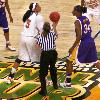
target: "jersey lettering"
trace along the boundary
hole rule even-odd
[[[91,27],[89,25],[85,24],[84,25],[84,32],[85,34],[91,31]]]

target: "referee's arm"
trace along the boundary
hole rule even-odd
[[[53,26],[52,24],[56,37],[58,37],[58,33],[57,32],[56,27],[58,23],[53,22]]]

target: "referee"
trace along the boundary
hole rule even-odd
[[[55,50],[56,48],[55,41],[57,37],[57,31],[56,29],[57,23],[54,23],[53,21],[53,26],[54,32],[49,31],[51,30],[50,24],[49,22],[45,22],[43,26],[43,30],[42,34],[38,36],[37,41],[37,46],[40,46],[41,50],[42,50],[40,60],[40,65],[39,76],[41,84],[41,91],[39,93],[40,95],[45,96],[47,94],[46,85],[46,79],[45,79],[48,74],[48,68],[50,64],[50,73],[53,84],[54,89],[57,89],[58,88],[57,81],[57,70],[55,66],[56,61],[57,59],[57,55],[58,55],[56,50]]]

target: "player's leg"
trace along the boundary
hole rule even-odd
[[[98,68],[100,71],[100,63],[98,62],[97,62],[93,65],[97,67],[95,68]]]
[[[21,62],[21,60],[17,58],[15,61],[15,62],[12,68],[7,80],[7,83],[10,83],[14,81],[14,76]]]
[[[65,79],[66,86],[70,88],[71,86],[71,77],[73,70],[73,63],[76,63],[77,56],[79,45],[79,43],[76,48],[75,47],[72,53],[73,54],[71,54],[67,57],[66,64],[66,81]]]
[[[66,86],[70,88],[71,86],[71,77],[73,70],[73,64],[72,63],[74,62],[67,60],[66,63],[67,67],[66,65],[66,78],[65,83],[66,81]]]
[[[77,55],[80,42],[74,49],[72,53],[73,54],[68,54],[66,61],[66,78],[64,83],[60,83],[60,86],[68,88],[71,88],[71,77],[73,70],[73,63],[76,63]]]
[[[8,50],[15,51],[16,49],[15,48],[11,46],[11,44],[9,40],[9,31],[8,22],[6,16],[3,16],[2,22],[1,22],[3,29],[6,42],[6,47]]]
[[[33,37],[26,37],[29,39],[26,40],[26,44],[29,56],[30,56],[31,62],[35,63],[39,63],[40,61],[40,57],[39,57],[41,53],[38,54],[38,51],[40,51],[39,48],[36,48],[36,39]]]
[[[72,61],[71,61],[67,59],[66,62],[66,77],[65,81],[66,82],[60,83],[60,87],[61,86],[65,88],[71,88],[71,77],[73,70],[73,66]]]
[[[29,53],[27,47],[27,43],[26,42],[28,41],[25,41],[29,38],[25,36],[21,36],[19,47],[19,53],[18,58],[23,61],[28,62],[26,61],[31,61]]]
[[[66,64],[66,78],[64,83],[60,83],[60,86],[68,88],[71,88],[71,77],[73,70],[73,62],[75,62],[77,55],[79,44],[73,51],[71,55],[70,53],[67,57]]]
[[[26,38],[22,36],[21,39],[20,44],[19,55],[17,59],[16,59],[14,64],[9,75],[8,79],[8,83],[11,83],[12,81],[13,79],[14,81],[14,76],[22,60],[23,61],[30,61],[30,56],[29,58],[28,52],[26,47],[25,40]],[[10,81],[11,82],[9,82],[9,81]]]

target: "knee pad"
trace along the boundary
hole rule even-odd
[[[4,30],[3,28],[4,33],[8,33],[9,32],[9,28],[5,28]]]
[[[21,60],[17,58],[15,61],[16,62],[20,64],[21,62]]]

